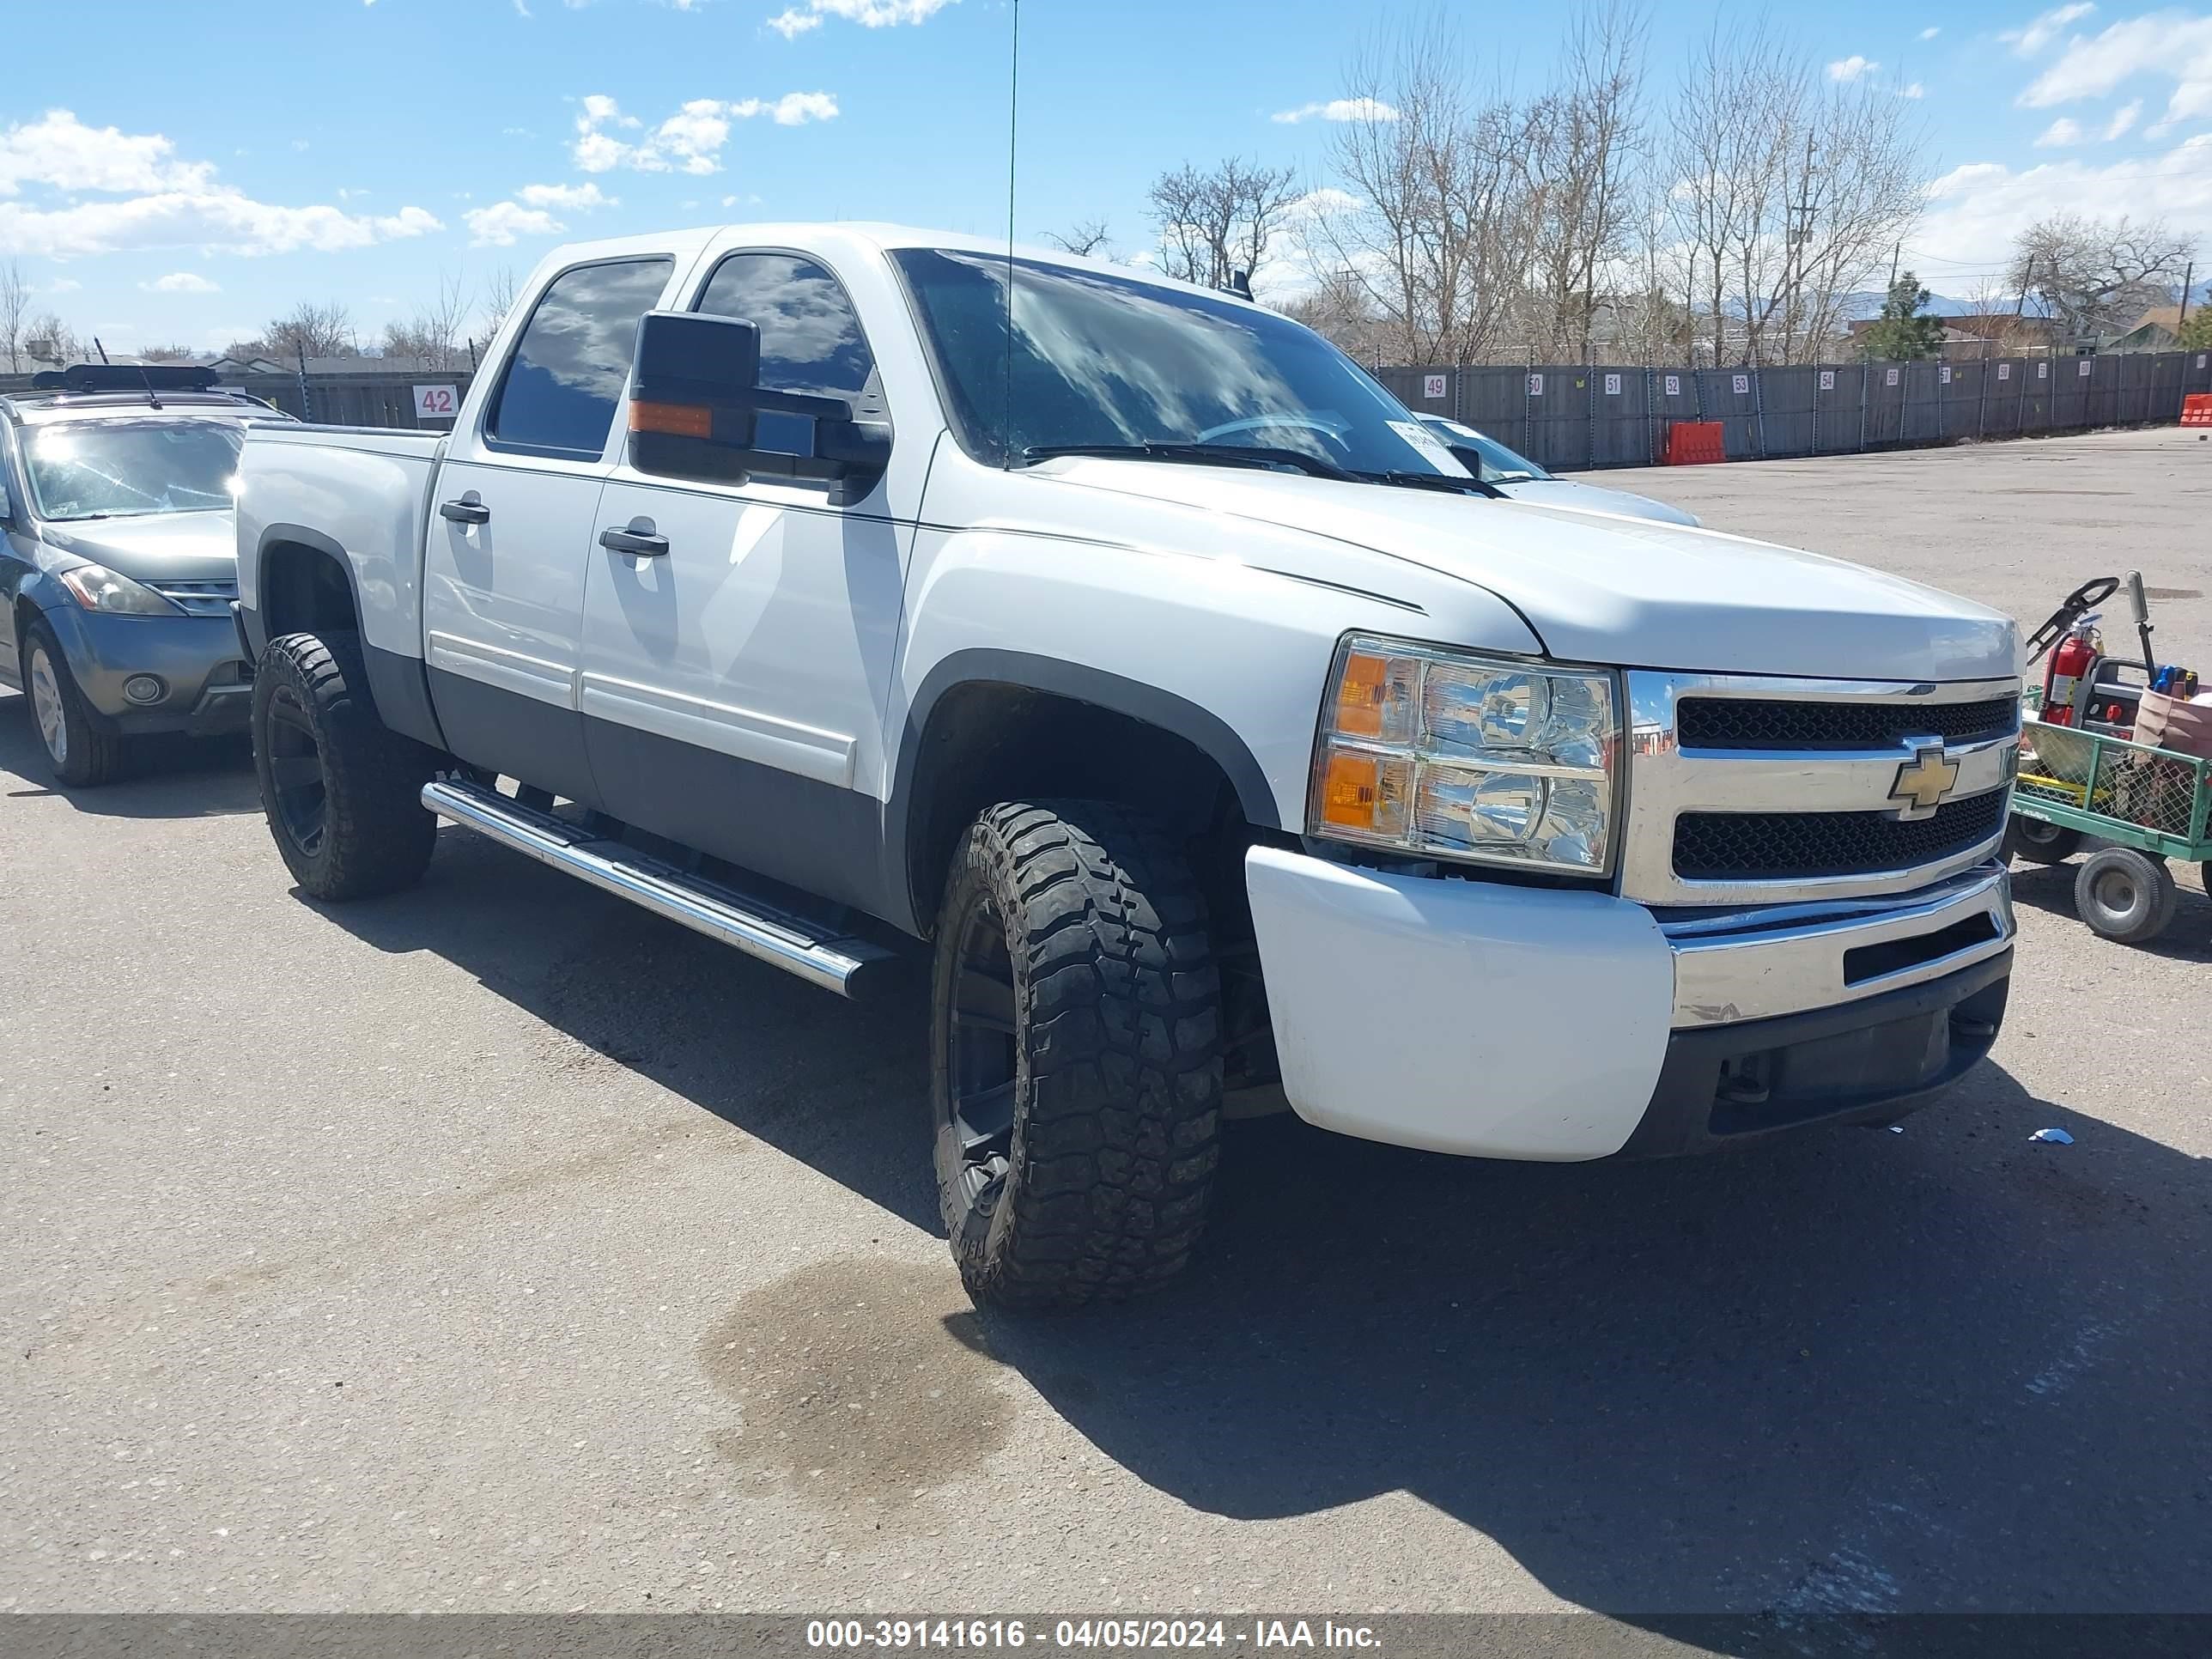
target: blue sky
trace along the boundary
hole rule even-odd
[[[501,264],[525,270],[558,241],[682,223],[821,217],[884,218],[995,234],[1006,217],[1008,0],[4,0],[0,42],[0,258],[18,257],[45,307],[117,349],[169,342],[215,348],[304,299],[345,302],[366,337],[453,276],[477,289]],[[1823,71],[1907,96],[1928,122],[1934,195],[1906,258],[1938,291],[1961,295],[2000,265],[2012,232],[2049,207],[2162,214],[2212,246],[2212,9],[2117,4],[1867,4],[1808,9],[1786,26]],[[1432,8],[1340,0],[1024,0],[1018,226],[1024,238],[1083,217],[1105,217],[1125,255],[1145,244],[1144,189],[1162,167],[1237,153],[1293,166],[1322,185],[1328,118],[1277,119],[1338,95],[1346,58],[1376,26]],[[1556,51],[1556,10],[1466,5],[1470,44],[1486,69],[1534,82]],[[1761,10],[1656,2],[1650,6],[1651,97],[1663,112],[1686,46],[1720,18],[1748,24]]]

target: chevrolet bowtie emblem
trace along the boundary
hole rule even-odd
[[[1957,781],[1960,767],[1948,759],[1940,744],[1917,748],[1913,759],[1899,766],[1888,799],[1898,805],[1899,819],[1918,819],[1930,816]]]

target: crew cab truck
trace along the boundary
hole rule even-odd
[[[689,231],[567,247],[534,272],[447,435],[319,428],[255,429],[244,447],[238,513],[240,629],[255,659],[255,753],[270,831],[305,893],[350,900],[416,882],[447,818],[836,992],[864,997],[927,950],[935,1172],[953,1254],[974,1295],[1013,1307],[1063,1306],[1152,1287],[1180,1269],[1201,1232],[1225,1115],[1285,1106],[1325,1129],[1465,1156],[1567,1161],[1705,1151],[1833,1121],[1893,1120],[1950,1084],[1990,1050],[2003,1012],[2014,929],[1999,848],[2019,733],[2018,643],[2007,617],[1886,574],[1713,532],[1498,499],[1357,366],[1316,335],[1250,302],[1103,264],[922,230],[792,224]]]

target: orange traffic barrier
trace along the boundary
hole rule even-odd
[[[1725,461],[1722,422],[1674,422],[1668,426],[1664,463],[1670,465],[1714,463]]]
[[[2201,427],[2212,428],[2212,393],[2193,393],[2185,396],[2179,425],[2185,427]]]

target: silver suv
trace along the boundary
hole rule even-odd
[[[184,368],[82,365],[37,377],[33,392],[0,396],[0,683],[27,692],[42,744],[58,780],[78,787],[106,782],[118,770],[125,736],[149,733],[214,734],[246,729],[252,672],[234,627],[234,476],[246,422],[290,418],[246,394],[216,390],[211,371]]]

